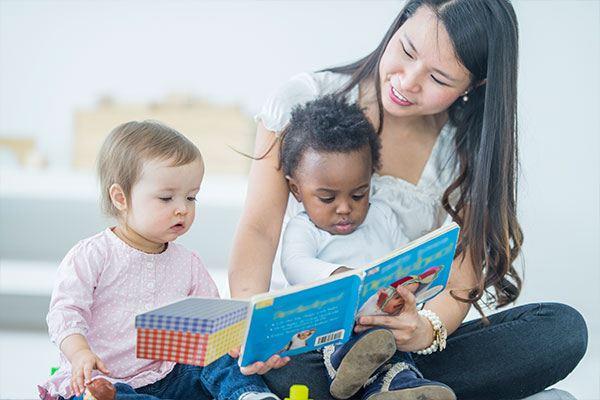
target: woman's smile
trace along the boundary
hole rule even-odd
[[[411,102],[396,89],[390,83],[390,90],[389,94],[390,98],[394,103],[404,107],[413,105],[415,104]]]

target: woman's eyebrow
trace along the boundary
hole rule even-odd
[[[443,71],[436,68],[432,68],[433,71],[441,75],[445,78],[453,82],[457,82],[458,80],[449,75]],[[405,34],[404,33],[404,38],[407,42],[413,52],[417,55],[419,54],[417,50],[412,42],[409,37]]]

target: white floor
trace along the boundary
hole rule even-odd
[[[37,399],[36,384],[41,382],[48,376],[50,368],[57,365],[58,359],[58,351],[50,342],[45,332],[18,331],[12,330],[0,330],[0,399]],[[595,338],[595,333],[598,329],[597,319],[587,313],[586,317],[590,324],[590,342],[587,354],[575,371],[567,379],[554,386],[572,393],[578,400],[600,400],[600,362],[598,342]],[[22,293],[26,291],[33,294],[48,293],[51,278],[46,271],[50,269],[39,267],[36,274],[27,274],[36,277],[36,283],[29,282],[26,286],[18,287],[22,276],[18,271],[37,267],[23,263],[4,263],[0,291],[8,292],[14,290]],[[224,297],[228,294],[226,271],[219,269],[210,271],[218,285],[220,292]],[[538,299],[524,293],[522,303]],[[590,311],[595,309],[592,304]]]
[[[12,331],[0,331],[0,399],[33,399],[37,398],[36,384],[40,383],[48,376],[50,367],[57,365],[58,353],[56,349],[49,341],[46,333],[39,333]],[[598,382],[600,374],[598,366],[599,360],[597,356],[588,352],[588,354],[574,372],[567,379],[554,386],[572,393],[578,400],[596,400],[600,398]]]

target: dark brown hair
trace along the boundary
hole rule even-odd
[[[429,7],[448,32],[458,59],[470,72],[472,89],[467,103],[458,99],[448,110],[450,122],[456,129],[455,140],[455,151],[460,164],[460,173],[454,182],[446,189],[442,199],[443,208],[461,225],[462,231],[457,257],[464,256],[468,250],[479,284],[470,291],[467,299],[451,293],[458,300],[473,303],[481,313],[478,300],[500,307],[514,301],[520,293],[522,282],[513,264],[522,247],[523,237],[516,213],[518,168],[517,133],[517,76],[518,28],[515,12],[507,0],[409,0],[395,20],[376,49],[365,57],[351,64],[327,70],[350,75],[350,80],[338,94],[345,95],[360,83],[374,81],[377,97],[379,120],[378,133],[383,129],[384,119],[379,74],[379,62],[390,40],[399,27],[421,7]],[[476,86],[484,80],[485,84]]]

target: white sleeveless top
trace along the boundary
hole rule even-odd
[[[454,129],[447,123],[441,131],[419,180],[416,185],[394,176],[373,174],[371,196],[388,204],[405,226],[405,234],[409,240],[413,240],[443,225],[449,218],[441,203],[442,196],[446,188],[454,181],[459,171],[453,143]],[[348,82],[350,76],[329,72],[318,72],[314,73],[302,73],[293,77],[277,91],[269,97],[259,113],[255,117],[256,121],[261,121],[266,129],[279,134],[288,123],[292,109],[296,106],[312,100],[320,96],[336,92]],[[286,286],[280,264],[280,249],[278,249],[273,270],[271,288],[276,289]],[[283,228],[289,219],[303,210],[302,204],[297,202],[294,197],[290,195]],[[346,99],[352,103],[358,101],[358,87],[354,87]]]

